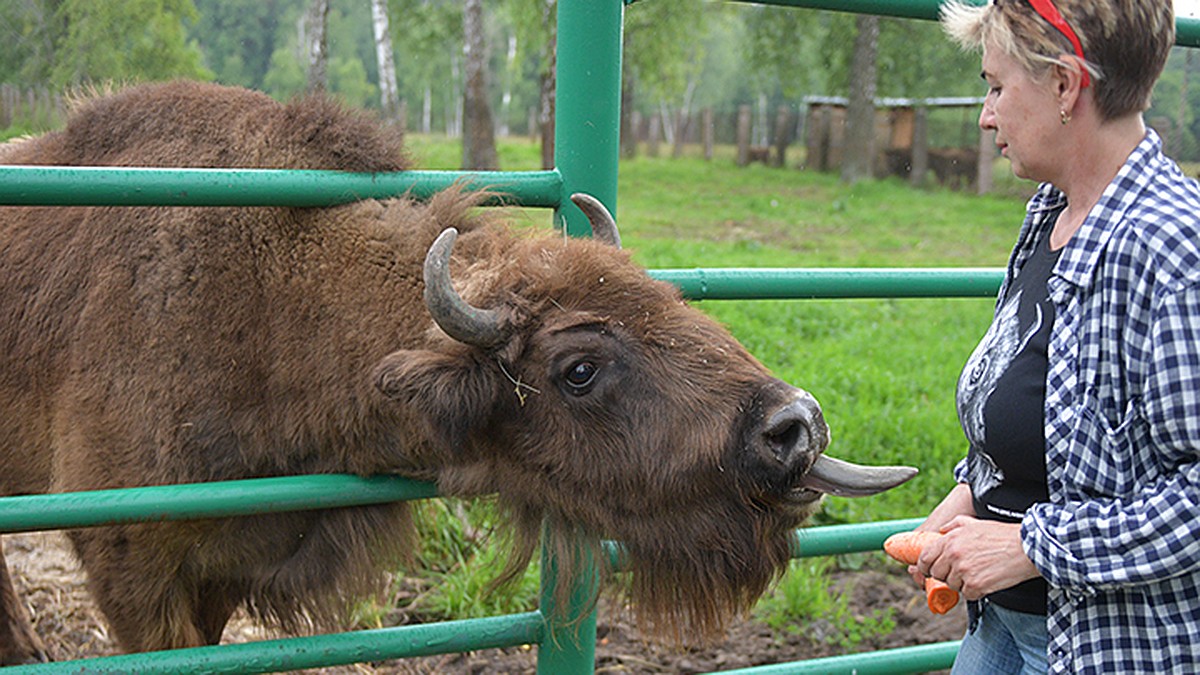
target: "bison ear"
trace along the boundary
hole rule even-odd
[[[483,424],[491,412],[496,402],[497,383],[494,370],[470,353],[447,353],[429,350],[401,350],[386,356],[374,370],[373,379],[376,386],[383,394],[421,414],[442,440],[454,447],[461,445],[472,431]]]

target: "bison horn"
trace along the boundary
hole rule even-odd
[[[424,265],[424,301],[433,319],[446,334],[460,342],[486,348],[498,345],[508,337],[508,332],[501,327],[501,321],[497,310],[481,309],[469,305],[453,288],[449,270],[450,254],[458,235],[457,228],[446,228],[428,249]]]
[[[613,246],[619,249],[621,245],[620,237],[615,220],[604,204],[594,197],[585,193],[573,193],[570,198],[584,213],[588,218],[593,234],[593,238]]]
[[[855,497],[872,495],[895,487],[914,477],[918,472],[917,468],[902,466],[862,466],[827,456],[820,455],[800,482],[802,487],[829,494],[846,497]]]

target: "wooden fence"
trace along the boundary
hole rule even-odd
[[[10,84],[0,84],[0,131],[16,125],[29,132],[49,129],[57,125],[65,112],[63,95],[46,87],[22,87]]]

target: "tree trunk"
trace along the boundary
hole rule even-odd
[[[463,170],[497,170],[498,166],[492,110],[489,103],[487,69],[488,56],[485,37],[482,0],[465,0],[463,24],[465,44],[465,83],[463,101]]]
[[[634,108],[635,102],[635,92],[634,77],[622,77],[621,88],[621,107],[619,139],[620,155],[621,159],[631,159],[636,157],[638,153],[641,130],[641,122],[640,117]]]
[[[502,98],[501,99],[501,107],[498,124],[498,135],[503,138],[510,136],[510,130],[508,121],[510,113],[513,96],[512,78],[511,74],[514,70],[514,65],[517,54],[518,38],[514,33],[508,37],[508,47],[506,53],[506,64]]]
[[[424,91],[422,106],[421,127],[422,133],[428,134],[432,132],[432,117],[433,99],[431,87],[427,85]]]
[[[714,143],[714,128],[713,111],[711,107],[705,107],[702,111],[702,130],[703,156],[706,161],[710,161],[713,159]]]
[[[661,112],[650,113],[648,121],[649,125],[648,135],[646,143],[646,154],[648,157],[655,158],[659,156],[659,145],[662,134],[662,128],[663,120]]]
[[[304,39],[307,61],[307,92],[323,92],[328,88],[327,75],[327,58],[326,27],[329,4],[328,0],[311,0],[310,4],[303,23],[304,27]]]
[[[403,126],[405,121],[400,115],[401,109],[399,98],[395,64],[387,8],[387,0],[371,0],[372,18],[378,66],[378,76],[383,118],[389,122]]]
[[[1192,67],[1194,50],[1186,50],[1185,64],[1182,71],[1179,92],[1179,103],[1175,123],[1175,142],[1172,152],[1176,159],[1182,157],[1186,146],[1185,140],[1188,106],[1188,98],[1189,76]]]
[[[874,100],[876,88],[877,60],[877,47],[879,32],[879,18],[874,16],[860,15],[856,17],[856,34],[850,77],[850,92],[847,113],[847,122],[845,138],[845,150],[841,173],[841,180],[850,184],[872,176],[875,151],[875,117]]]
[[[544,0],[542,21],[548,37],[543,60],[544,68],[540,78],[539,122],[541,142],[542,169],[552,169],[555,165],[555,110],[556,88],[556,54],[557,50],[556,21],[557,0]]]
[[[686,87],[681,108],[676,113],[673,122],[674,126],[673,145],[672,157],[678,158],[682,156],[687,138],[692,117],[691,106],[698,83],[697,77],[689,77]]]

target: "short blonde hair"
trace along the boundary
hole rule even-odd
[[[1161,73],[1175,39],[1175,20],[1172,0],[1054,0],[1055,6],[1075,32],[1082,46],[1086,68],[1092,80],[1098,109],[1103,119],[1111,119],[1147,110],[1154,84]],[[980,50],[989,45],[1015,58],[1034,78],[1042,78],[1055,65],[1066,65],[1060,56],[1074,53],[1074,48],[1066,37],[1036,12],[1027,0],[993,0],[984,6],[969,5],[957,0],[951,0],[941,9],[941,23],[950,37],[966,49]]]

